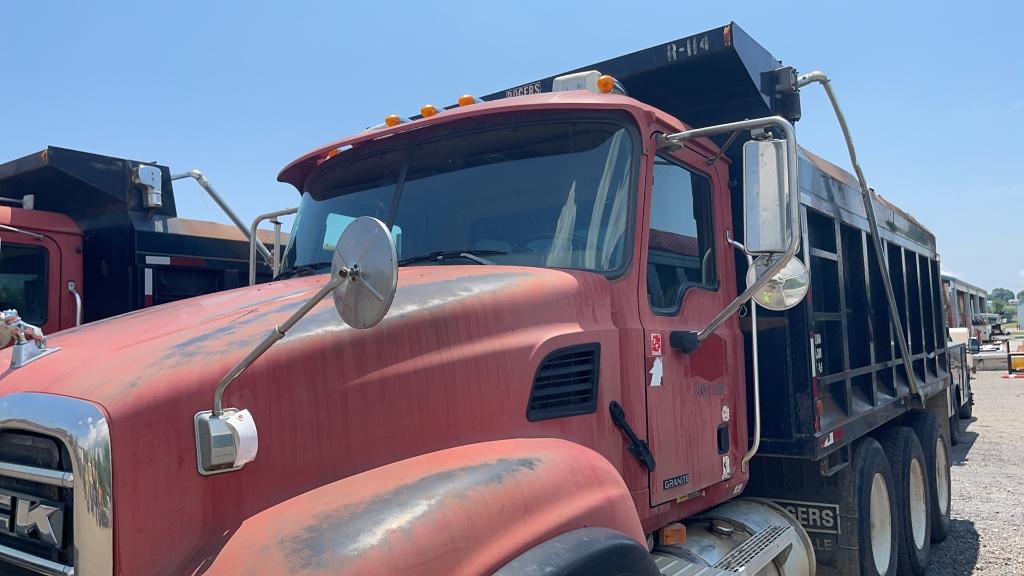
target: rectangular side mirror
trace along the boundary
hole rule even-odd
[[[968,342],[968,352],[974,354],[978,354],[980,351],[980,343],[976,337],[971,337]]]
[[[743,243],[749,255],[784,253],[789,244],[791,231],[788,215],[788,191],[787,144],[785,140],[770,139],[766,140],[751,140],[744,144],[743,151],[744,236]]]
[[[162,207],[162,173],[159,167],[139,164],[136,168],[133,177],[134,184],[142,189],[143,195],[143,207],[147,209],[156,209]]]

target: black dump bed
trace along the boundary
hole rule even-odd
[[[726,26],[551,76],[486,96],[483,100],[489,100],[530,93],[551,91],[553,78],[570,73],[593,70],[613,76],[623,85],[630,96],[666,112],[694,127],[700,127],[743,119],[779,114],[793,121],[800,118],[799,98],[794,95],[778,95],[775,89],[777,75],[776,70],[783,66],[776,59],[733,22]]]
[[[19,198],[31,194],[35,196],[34,209],[60,213],[70,216],[84,231],[92,228],[95,222],[102,222],[114,214],[126,216],[128,212],[147,212],[141,205],[141,193],[132,184],[132,171],[141,164],[157,165],[57,147],[50,147],[42,151],[0,164],[0,197]],[[163,207],[155,211],[155,215],[171,217],[177,216],[169,170],[164,166],[158,166],[163,174]]]
[[[803,241],[798,257],[810,268],[810,294],[800,305],[786,312],[759,311],[760,373],[763,385],[761,454],[821,458],[906,411],[912,391],[894,334],[867,217],[855,177],[805,149],[800,151],[799,171]],[[794,122],[800,119],[800,94],[794,87],[795,71],[780,62],[734,23],[729,25],[531,82],[483,97],[487,100],[551,90],[554,77],[592,69],[615,77],[630,96],[670,113],[692,128],[778,114]],[[922,224],[881,197],[873,204],[900,315],[912,358],[913,377],[924,398],[941,393],[949,385],[950,373],[940,292],[941,282],[934,236]],[[731,161],[730,181],[742,182],[741,147],[749,135],[740,134],[724,153]],[[732,188],[733,230],[741,233],[741,190]],[[740,320],[747,335],[747,367],[751,366],[749,318]],[[738,279],[743,283],[746,262],[737,255]],[[817,122],[836,122],[832,116],[813,119]],[[720,146],[726,143],[727,135],[715,139]]]
[[[88,322],[152,305],[244,285],[248,274],[248,243],[234,226],[178,218],[169,168],[152,162],[141,162],[56,147],[49,148],[0,165],[0,196],[18,199],[34,194],[34,209],[65,214],[72,218],[83,232],[84,298],[84,320]],[[140,164],[158,167],[162,175],[162,207],[151,211],[142,206],[142,190],[133,184],[132,174]],[[269,279],[270,268],[259,262],[258,275],[261,280]]]

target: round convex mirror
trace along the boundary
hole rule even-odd
[[[347,268],[349,272],[348,279],[335,288],[332,295],[338,313],[347,324],[355,328],[369,328],[379,323],[389,310],[396,292],[398,272],[396,247],[393,238],[383,223],[376,218],[365,216],[352,221],[345,229],[336,244],[332,264],[332,275],[336,276],[341,268]]]
[[[752,300],[766,309],[777,311],[787,310],[798,304],[804,297],[808,291],[809,281],[807,270],[802,261],[794,257],[757,292],[753,295]],[[747,271],[746,280],[748,287],[754,284],[775,261],[776,256],[761,256],[754,261]]]

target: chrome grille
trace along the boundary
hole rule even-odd
[[[7,576],[113,576],[113,563],[110,445],[105,415],[96,405],[71,398],[34,393],[17,393],[0,397],[0,574]]]
[[[74,480],[69,453],[56,439],[27,432],[5,430],[0,432],[0,567],[4,567],[3,574],[73,574],[73,533],[71,519]]]

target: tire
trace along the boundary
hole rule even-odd
[[[558,576],[659,576],[659,571],[645,546],[620,532],[606,528],[586,527],[564,533],[533,547],[512,560],[495,572],[493,576],[533,576],[539,574]]]
[[[940,542],[946,539],[950,530],[951,498],[950,451],[948,441],[939,420],[933,413],[920,412],[913,415],[908,423],[916,435],[922,447],[928,469],[929,484],[932,489],[930,493],[929,513],[931,521],[931,542]],[[955,417],[949,424],[956,423]]]
[[[882,431],[879,440],[889,460],[894,480],[896,532],[898,536],[898,575],[903,576],[924,576],[927,566],[931,540],[931,532],[929,508],[930,494],[927,471],[928,467],[921,445],[913,431],[906,426],[890,426]]]
[[[894,504],[895,500],[894,482],[889,462],[882,447],[874,438],[867,437],[859,441],[854,454],[853,470],[858,520],[857,526],[859,547],[858,553],[861,576],[896,576],[898,564],[898,548],[897,527]]]

